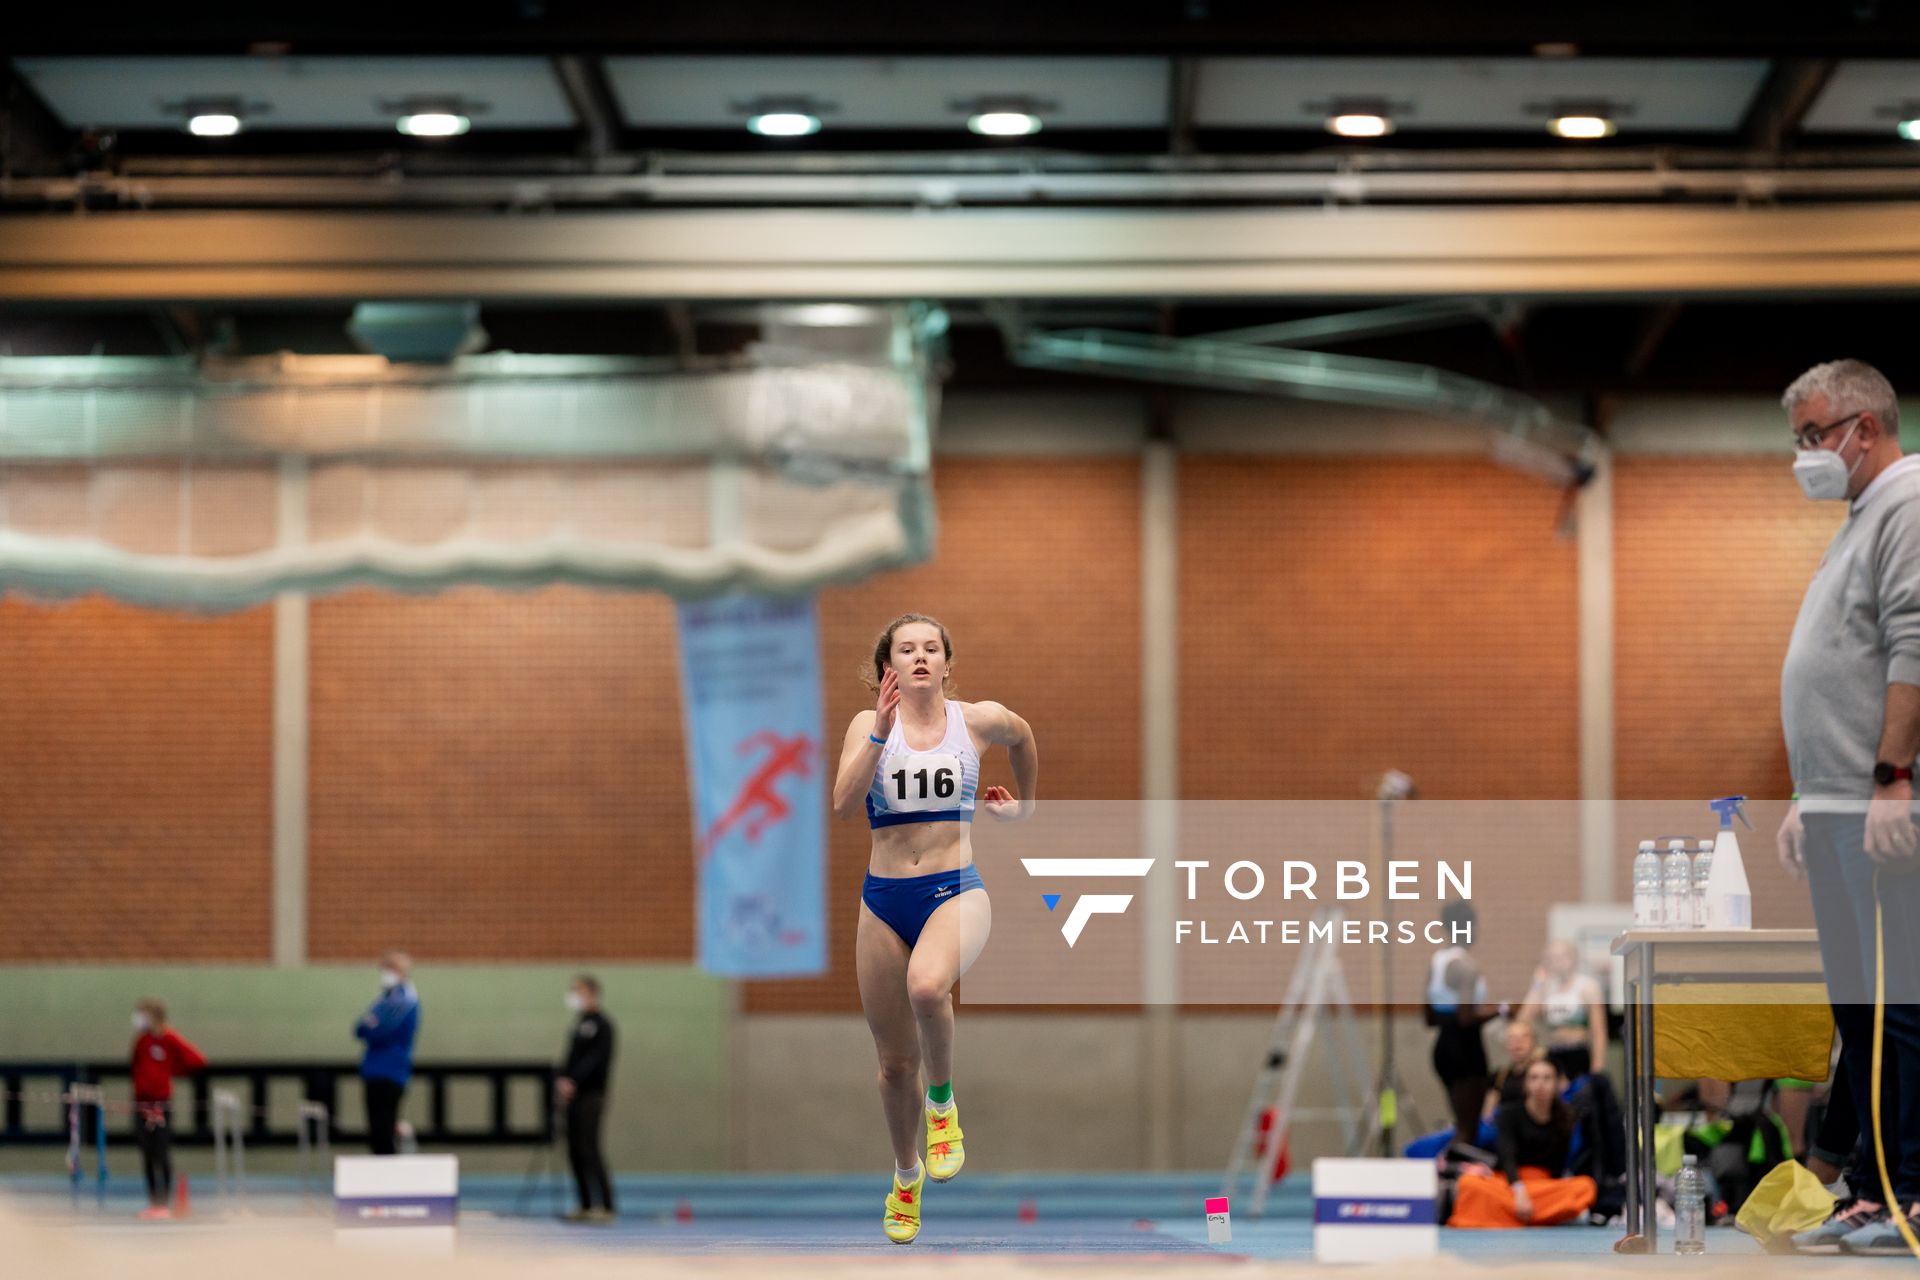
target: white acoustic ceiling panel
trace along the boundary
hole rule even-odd
[[[1801,125],[1802,132],[1829,133],[1879,133],[1892,137],[1900,120],[1920,119],[1920,62],[1901,60],[1850,60],[1842,62],[1830,77]]]
[[[131,129],[180,129],[192,104],[237,100],[248,130],[389,130],[412,103],[445,104],[470,118],[473,130],[574,128],[575,120],[548,61],[538,57],[418,58],[399,57],[256,57],[57,57],[17,59],[16,66],[50,108],[71,126]]]
[[[1048,58],[663,57],[607,58],[606,73],[627,123],[640,129],[742,128],[748,116],[767,103],[812,101],[825,129],[934,129],[964,126],[970,114],[997,104],[1027,102],[1048,128],[1107,129],[1164,128],[1167,122],[1168,70],[1165,60],[1154,58]]]
[[[1357,58],[1210,58],[1198,70],[1196,121],[1202,127],[1269,129],[1320,129],[1335,107],[1381,104],[1400,130],[1540,131],[1550,116],[1573,108],[1609,104],[1621,131],[1722,132],[1737,128],[1767,73],[1764,60],[1649,60],[1601,58],[1421,59]]]

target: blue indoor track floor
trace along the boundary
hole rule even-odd
[[[1253,1219],[1236,1204],[1231,1244],[1208,1244],[1202,1205],[1218,1184],[1210,1174],[1071,1176],[978,1174],[927,1188],[923,1231],[913,1246],[894,1246],[879,1233],[883,1178],[839,1174],[634,1176],[619,1180],[620,1220],[605,1226],[564,1225],[556,1214],[572,1206],[570,1186],[553,1176],[471,1175],[463,1180],[459,1227],[451,1258],[415,1262],[392,1274],[422,1280],[431,1275],[529,1275],[557,1263],[571,1276],[630,1275],[829,1275],[886,1264],[890,1271],[966,1267],[966,1277],[1027,1275],[1033,1265],[1142,1276],[1273,1274],[1314,1270],[1309,1182],[1297,1176],[1275,1188],[1265,1218]],[[284,1177],[253,1177],[245,1199],[194,1183],[194,1214],[187,1222],[136,1222],[141,1196],[131,1179],[114,1179],[102,1204],[90,1182],[76,1194],[64,1177],[0,1177],[0,1277],[36,1275],[9,1265],[9,1239],[19,1234],[137,1252],[142,1279],[166,1275],[169,1259],[203,1280],[217,1271],[189,1271],[204,1250],[243,1248],[261,1280],[330,1274],[364,1280],[387,1274],[378,1263],[335,1256],[331,1208],[321,1189]],[[1670,1271],[1733,1277],[1914,1274],[1920,1260],[1769,1257],[1746,1235],[1730,1228],[1710,1230],[1706,1258],[1626,1257],[1611,1252],[1618,1229],[1569,1226],[1512,1232],[1441,1231],[1441,1259],[1417,1264],[1421,1280],[1483,1276],[1490,1268],[1520,1278],[1551,1265],[1555,1279]],[[1338,1270],[1407,1279],[1410,1264]],[[62,1259],[62,1279],[93,1274],[76,1259]]]

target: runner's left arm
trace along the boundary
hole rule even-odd
[[[1024,719],[998,703],[984,702],[975,705],[986,712],[984,734],[991,744],[1006,746],[1014,775],[1015,797],[1021,806],[1020,817],[1031,815],[1037,796],[1038,757],[1037,746],[1032,729]]]

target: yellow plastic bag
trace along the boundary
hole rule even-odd
[[[1655,1131],[1655,1170],[1657,1176],[1671,1177],[1682,1167],[1686,1126],[1679,1124],[1658,1124]]]
[[[1736,1216],[1737,1224],[1752,1235],[1770,1252],[1792,1252],[1790,1236],[1818,1226],[1827,1220],[1835,1207],[1836,1199],[1803,1164],[1790,1160],[1777,1165],[1754,1188]]]

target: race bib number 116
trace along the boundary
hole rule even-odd
[[[959,757],[948,753],[894,755],[889,761],[885,782],[889,809],[899,812],[913,812],[958,807],[962,772]]]

